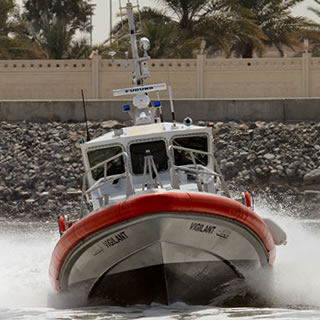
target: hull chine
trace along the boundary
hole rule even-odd
[[[202,304],[209,304],[214,298],[214,293],[223,284],[237,278],[242,278],[241,274],[230,268],[230,264],[220,261],[206,261],[197,262],[177,263],[156,265],[137,269],[130,270],[115,274],[110,275],[107,273],[99,279],[90,292],[88,299],[88,304],[101,304],[125,306],[125,305],[158,303],[168,305],[177,302],[183,302],[191,305]]]

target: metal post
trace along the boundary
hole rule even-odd
[[[169,91],[170,107],[171,111],[173,126],[176,127],[175,115],[174,108],[172,93],[172,91],[171,86],[168,87]]]
[[[197,98],[204,98],[204,84],[205,86],[204,79],[204,72],[206,55],[204,54],[199,54],[201,55],[197,55],[197,90],[196,94]]]
[[[112,0],[110,0],[109,3],[110,17],[109,16],[110,27],[109,25],[110,31],[109,35],[110,37],[110,45],[112,45]]]
[[[93,42],[93,22],[92,20],[93,18],[91,13],[90,20],[90,46],[92,46]]]

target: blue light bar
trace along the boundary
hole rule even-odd
[[[123,107],[123,111],[130,111],[131,107],[130,109],[130,105],[124,105]]]
[[[161,105],[160,101],[154,101],[153,105],[155,106],[153,107],[160,107]]]

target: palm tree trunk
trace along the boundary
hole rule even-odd
[[[248,44],[245,44],[242,56],[242,58],[253,58],[253,49],[254,49],[252,45],[247,43]]]

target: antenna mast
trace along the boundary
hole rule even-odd
[[[110,28],[109,32],[110,38],[110,45],[112,45],[112,0],[110,0],[109,5],[109,14],[110,14],[109,18],[110,22],[109,20],[110,25],[109,28]]]
[[[129,31],[130,42],[132,54],[132,70],[134,74],[136,83],[138,85],[143,85],[143,81],[150,76],[149,74],[147,62],[150,58],[147,53],[150,47],[150,43],[148,39],[143,36],[139,41],[140,48],[144,51],[144,56],[140,58],[139,56],[137,36],[134,18],[134,14],[133,9],[135,8],[139,8],[138,4],[134,6],[131,2],[127,2],[126,7],[119,9],[121,13],[121,9],[125,9],[127,12]]]
[[[127,12],[129,29],[130,41],[132,53],[133,65],[134,73],[136,81],[138,85],[142,85],[143,84],[143,80],[141,77],[140,67],[139,62],[139,57],[137,44],[136,31],[135,27],[133,10],[133,6],[129,1],[126,6]]]
[[[164,90],[167,88],[165,83],[147,85],[143,85],[144,79],[150,77],[147,60],[151,60],[147,52],[150,48],[150,41],[145,37],[141,37],[138,42],[134,18],[133,8],[139,8],[138,0],[137,1],[137,5],[133,6],[131,2],[127,2],[125,7],[120,7],[120,13],[124,10],[126,10],[128,20],[129,34],[132,56],[130,63],[126,62],[126,64],[122,63],[123,65],[130,66],[132,71],[134,74],[134,82],[138,85],[135,87],[113,90],[113,96],[131,95],[135,95],[133,99],[133,106],[127,105],[123,106],[123,110],[129,113],[134,122],[134,125],[149,124],[156,121],[155,116],[157,108],[161,105],[158,101],[153,107],[148,93],[154,91]],[[139,58],[139,48],[144,52],[143,56]],[[112,51],[108,53],[113,57],[116,53]]]

